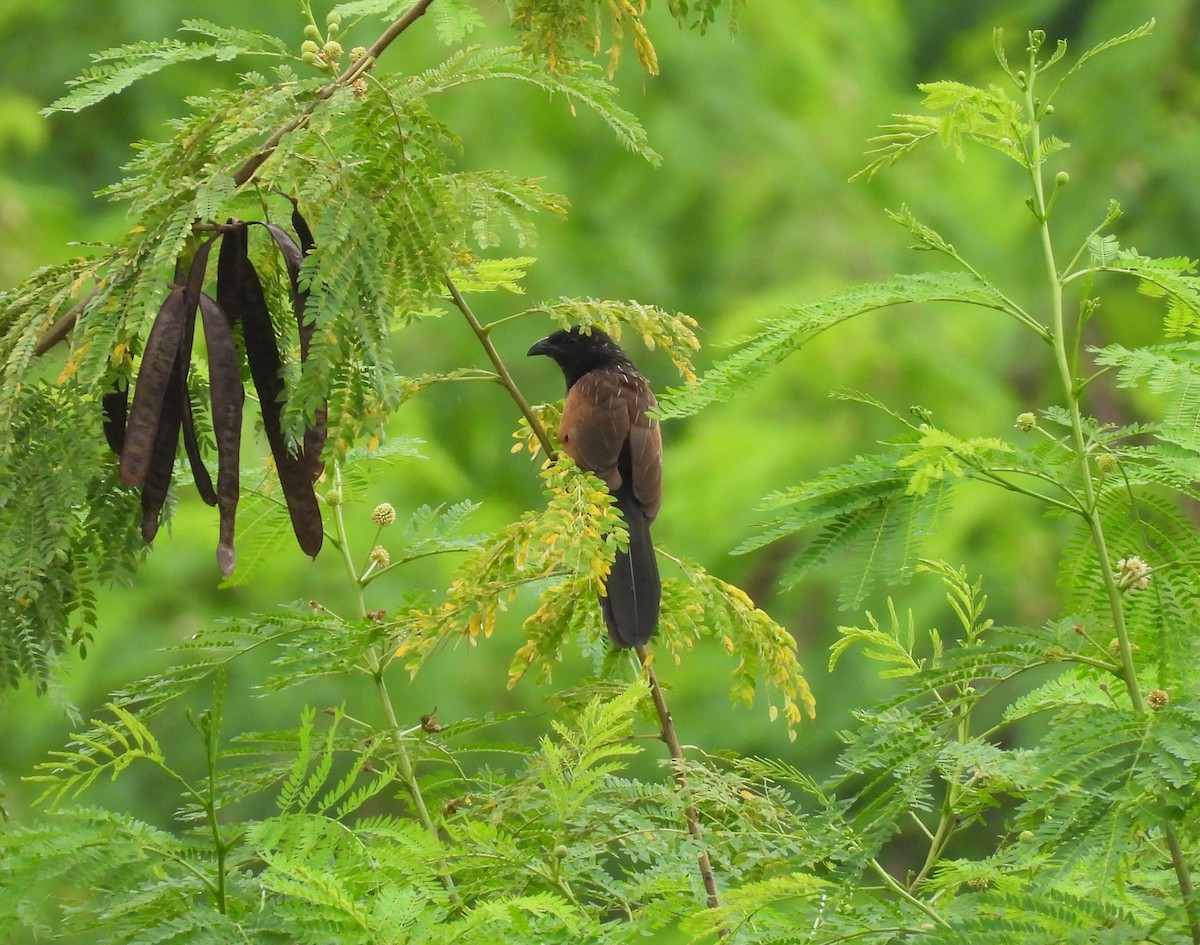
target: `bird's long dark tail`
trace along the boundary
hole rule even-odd
[[[619,647],[632,647],[646,645],[658,623],[661,593],[661,584],[650,532],[650,525],[634,497],[627,477],[625,482],[615,493],[616,504],[624,519],[629,534],[628,551],[618,551],[607,583],[606,594],[600,601],[610,640]]]

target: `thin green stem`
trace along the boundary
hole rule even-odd
[[[530,310],[524,310],[492,321],[483,326],[485,333],[489,334],[496,328],[506,323],[527,317],[534,312]]]
[[[1032,489],[1025,488],[1002,477],[998,473],[1006,473],[1030,475],[1035,478],[1044,480],[1062,488],[1062,486],[1050,477],[1031,473],[1027,470],[996,467],[991,469],[977,468],[977,473],[984,479],[1009,491],[1029,497],[1077,515],[1086,515],[1084,509],[1078,504],[1068,503]],[[1069,490],[1065,490],[1072,498],[1076,498]]]
[[[1064,285],[1057,266],[1048,217],[1042,166],[1035,160],[1030,162],[1035,212],[1039,221],[1039,232],[1050,290],[1053,321],[1053,346],[1057,371],[1067,403],[1073,446],[1078,459],[1083,492],[1085,515],[1097,554],[1119,648],[1123,679],[1133,707],[1138,712],[1144,711],[1144,701],[1137,679],[1131,644],[1126,626],[1122,594],[1110,559],[1095,486],[1088,465],[1088,450],[1083,428],[1079,389],[1074,379],[1065,328]],[[1026,108],[1031,120],[1031,154],[1039,155],[1041,147],[1039,113],[1033,92],[1035,67],[1031,56],[1030,78],[1026,86]]]
[[[359,619],[365,618],[366,611],[364,589],[350,551],[350,546],[344,520],[343,507],[340,500],[333,507],[337,545],[342,554],[343,563],[355,597],[356,612]],[[342,491],[342,483],[340,466],[334,465],[334,489],[339,496]]]
[[[363,574],[360,580],[360,584],[364,587],[380,577],[404,565],[414,561],[443,554],[456,553],[463,553],[473,549],[467,548],[438,548],[431,550],[407,555],[392,561],[387,565]]]
[[[381,652],[371,654],[368,671],[373,681],[387,721],[394,746],[399,775],[407,790],[418,819],[440,846],[441,836],[438,827],[429,813],[405,743],[404,732],[399,724],[384,678],[384,670],[388,662]],[[343,512],[343,504],[333,505],[335,528],[344,566],[354,593],[358,619],[365,620],[367,613],[364,594],[365,578],[360,576],[352,558]],[[451,901],[457,905],[462,903],[444,861],[439,864],[439,878]],[[340,467],[334,466],[335,489],[340,493],[341,489]]]
[[[1109,554],[1095,486],[1088,467],[1087,443],[1083,432],[1080,405],[1080,388],[1075,381],[1066,337],[1063,299],[1065,279],[1059,274],[1050,231],[1042,168],[1040,161],[1032,160],[1030,166],[1034,198],[1047,274],[1051,290],[1055,360],[1067,402],[1073,442],[1079,461],[1088,521],[1108,598],[1113,627],[1118,645],[1122,678],[1134,712],[1143,713],[1146,709],[1136,672],[1131,643],[1125,619],[1122,589],[1114,571]],[[1178,883],[1189,919],[1192,941],[1200,945],[1200,921],[1188,865],[1173,825],[1166,822],[1164,829]],[[1034,80],[1037,71],[1035,55],[1031,54],[1030,78],[1026,88],[1026,106],[1031,125],[1031,151],[1035,156],[1040,154],[1040,114],[1033,94]],[[1078,338],[1071,348],[1077,352]]]
[[[547,457],[554,457],[555,451],[546,431],[511,375],[489,336],[490,329],[483,326],[454,282],[447,276],[445,281],[452,300],[468,322],[512,399],[528,422],[531,430],[542,445]]]
[[[684,753],[665,696],[651,665],[651,659],[645,647],[637,646],[635,651],[650,688],[652,700],[659,719],[662,739],[667,747],[675,779],[680,791],[687,796],[689,790],[686,776]],[[697,860],[706,895],[707,904],[710,909],[719,909],[721,902],[710,857],[706,848],[702,848]],[[697,809],[689,800],[685,808],[685,817],[689,834],[699,844],[705,843]],[[729,936],[729,930],[723,926],[719,933],[723,938]]]
[[[868,862],[877,875],[883,880],[884,884],[903,899],[918,909],[942,927],[949,928],[949,923],[933,908],[912,894],[885,869],[875,858],[871,858]]]
[[[1166,839],[1170,852],[1172,864],[1184,902],[1193,942],[1200,942],[1200,915],[1194,895],[1194,890],[1187,861],[1177,835],[1169,824],[1166,830]]]
[[[392,735],[400,777],[408,790],[417,818],[438,844],[441,845],[441,834],[426,805],[411,760],[404,743],[404,735],[395,713],[382,671],[371,674]],[[444,859],[439,861],[439,878],[451,901],[456,905],[461,905],[461,901]]]
[[[204,807],[212,835],[216,861],[215,869],[216,873],[215,894],[217,911],[223,915],[227,913],[226,874],[225,863],[228,851],[228,847],[221,836],[216,810],[216,779],[215,760],[210,760],[208,767],[208,796],[205,800]]]

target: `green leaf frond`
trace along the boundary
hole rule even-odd
[[[1163,425],[1155,431],[1160,438],[1185,450],[1193,458],[1200,453],[1200,342],[1174,342],[1166,344],[1130,349],[1116,344],[1092,351],[1097,364],[1116,368],[1118,386],[1130,388],[1142,385],[1150,392],[1163,398]]]
[[[792,559],[782,581],[790,587],[838,553],[849,552],[851,558],[838,600],[843,608],[853,609],[861,604],[880,580],[906,582],[920,557],[926,538],[933,533],[949,496],[951,481],[943,477],[931,477],[924,492],[911,489],[912,475],[900,466],[908,452],[898,449],[887,453],[856,457],[851,463],[828,469],[806,484],[769,496],[759,508],[769,514],[760,531],[734,549],[735,554],[749,553],[773,542],[815,527],[819,530]]]
[[[671,313],[654,306],[632,301],[623,302],[591,299],[563,299],[556,302],[542,304],[522,314],[544,314],[553,319],[560,327],[567,328],[576,325],[599,328],[619,342],[625,328],[637,335],[648,350],[659,349],[670,359],[685,381],[692,383],[696,380],[693,359],[701,344],[695,334],[696,320],[682,313]]]
[[[50,751],[51,760],[41,763],[34,768],[38,773],[28,777],[28,781],[47,785],[36,803],[56,807],[65,799],[78,797],[103,774],[115,779],[133,762],[143,760],[166,769],[166,759],[158,742],[142,721],[129,709],[110,703],[107,707],[114,720],[92,719],[92,729],[99,737],[78,733],[64,751]]]
[[[465,294],[503,290],[517,295],[524,294],[523,281],[529,269],[537,261],[532,257],[485,258],[475,258],[451,272],[451,278],[460,291]]]
[[[858,286],[817,302],[789,308],[784,315],[767,322],[763,330],[736,343],[740,348],[735,354],[720,362],[688,387],[671,391],[660,400],[660,416],[667,418],[690,416],[712,404],[729,400],[749,386],[752,382],[826,330],[859,315],[906,303],[948,302],[1010,312],[1009,305],[990,283],[967,273],[907,274],[882,283]]]
[[[1082,859],[1091,862],[1107,873],[1132,852],[1140,835],[1158,835],[1166,822],[1195,825],[1197,810],[1194,788],[1200,762],[1196,704],[1186,701],[1146,715],[1110,704],[1064,708],[1034,755],[1036,766],[1027,798],[1017,811],[1017,826],[1033,833],[1031,842],[1051,852],[1057,869],[1067,871]]]
[[[544,191],[537,181],[494,170],[456,173],[450,178],[465,217],[470,220],[470,238],[483,250],[499,245],[502,233],[506,230],[512,233],[520,247],[534,246],[537,240],[537,232],[533,222],[534,214],[544,212],[565,219],[569,202],[564,196]],[[479,291],[468,283],[458,286],[464,291]],[[473,269],[490,261],[480,260],[473,263]],[[509,259],[510,264],[522,261]]]
[[[890,629],[881,628],[879,621],[868,610],[865,614],[869,627],[841,626],[837,628],[840,638],[831,646],[828,668],[832,672],[841,656],[855,644],[862,644],[865,656],[877,662],[891,664],[893,668],[880,671],[883,678],[908,676],[921,670],[926,660],[915,656],[916,633],[912,612],[908,612],[907,621],[902,621],[896,611],[894,603],[889,596],[888,605]]]
[[[77,112],[122,91],[137,81],[177,63],[207,59],[226,61],[245,55],[287,56],[289,49],[281,40],[261,32],[220,27],[203,20],[185,20],[181,31],[194,33],[208,38],[206,42],[189,42],[168,39],[155,42],[139,42],[108,49],[92,55],[93,65],[77,78],[68,82],[73,90],[49,106],[43,113]]]
[[[633,0],[562,0],[550,5],[529,0],[513,0],[509,6],[514,28],[522,35],[523,47],[529,54],[545,61],[550,71],[568,74],[588,64],[580,60],[579,56],[600,54],[606,38],[609,44],[609,74],[616,71],[625,42],[631,43],[643,70],[650,75],[658,74],[657,55],[642,19],[647,4]],[[705,5],[712,6],[714,0],[704,0]]]
[[[978,870],[965,863],[964,868],[954,875],[957,885],[965,888],[949,908],[941,911],[948,925],[922,934],[922,939],[938,945],[963,945],[968,942],[985,942],[989,945],[1023,945],[1027,943],[1067,942],[1078,938],[1081,929],[1112,932],[1113,940],[1136,939],[1146,920],[1127,905],[1102,897],[1081,895],[1069,883],[1058,889],[1048,882],[1031,885],[1006,875],[1000,867],[986,865]]]
[[[1124,33],[1101,42],[1092,47],[1082,54],[1060,80],[1047,102],[1054,96],[1066,81],[1078,73],[1087,62],[1097,55],[1131,41],[1145,37],[1151,34],[1156,24],[1155,18],[1151,19],[1139,26]]]
[[[1158,258],[1143,256],[1133,249],[1120,248],[1114,237],[1094,234],[1086,243],[1094,266],[1079,273],[1106,271],[1134,276],[1139,280],[1138,290],[1147,296],[1165,300],[1167,309],[1163,327],[1168,336],[1186,336],[1200,333],[1200,277],[1196,276],[1197,261],[1187,257]]]
[[[995,437],[962,439],[950,433],[927,424],[921,424],[918,438],[912,449],[896,462],[897,468],[912,471],[906,487],[906,494],[924,495],[931,487],[946,480],[963,478],[976,469],[987,469],[998,464],[1015,451],[1012,446]]]
[[[1040,163],[1047,155],[1029,156],[1022,149],[1029,128],[1023,117],[1023,106],[998,87],[980,88],[953,81],[923,83],[918,86],[925,96],[922,103],[931,115],[896,114],[893,122],[882,126],[881,133],[870,140],[874,147],[867,152],[872,159],[868,165],[854,175],[851,180],[870,179],[881,170],[889,168],[924,142],[935,138],[962,160],[965,140],[980,143],[1009,157],[1025,167]],[[1054,149],[1066,145],[1059,141]]]
[[[798,658],[796,641],[789,631],[756,606],[743,590],[715,577],[693,562],[676,559],[684,580],[669,579],[663,583],[663,611],[657,646],[679,662],[682,654],[700,635],[712,635],[737,662],[732,672],[731,699],[747,706],[752,705],[762,683],[766,684],[769,717],[773,720],[782,715],[791,739],[796,737],[795,727],[805,718],[815,718],[816,703]],[[775,693],[781,698],[782,707],[775,705]]]
[[[352,826],[316,814],[287,814],[254,824],[245,841],[264,865],[255,885],[266,899],[266,914],[257,920],[274,933],[300,942],[332,941],[447,941],[435,932],[449,915],[447,892],[437,878],[439,846],[416,822],[377,817]]]
[[[1190,517],[1180,510],[1177,500],[1157,490],[1139,489],[1131,496],[1130,486],[1120,479],[1105,484],[1098,497],[1113,569],[1119,571],[1119,561],[1137,556],[1152,569],[1145,587],[1126,587],[1122,593],[1130,637],[1138,648],[1137,663],[1154,672],[1160,684],[1172,685],[1195,679],[1196,643],[1192,634],[1180,628],[1192,627],[1194,610],[1200,603],[1200,538]],[[1060,583],[1069,588],[1068,608],[1105,628],[1097,642],[1107,647],[1113,634],[1108,617],[1109,597],[1089,530],[1080,526],[1067,543],[1060,566]],[[1133,465],[1128,475],[1136,477],[1139,469]]]
[[[117,481],[114,464],[100,436],[99,402],[72,384],[61,386],[29,381],[17,389],[6,430],[15,449],[0,462],[0,505],[4,510],[0,534],[5,549],[0,568],[0,684],[13,687],[22,677],[45,689],[60,657],[72,648],[85,651],[96,620],[96,586],[128,577],[145,552],[136,524],[138,517],[137,497]]]
[[[434,608],[413,610],[401,617],[403,638],[397,653],[413,673],[442,641],[458,636],[475,642],[480,636],[490,637],[500,615],[525,587],[553,578],[566,577],[577,586],[580,597],[591,597],[602,588],[619,544],[627,540],[627,533],[610,493],[594,475],[580,469],[565,456],[545,466],[541,472],[549,502],[544,510],[530,512],[483,541],[457,573],[443,602]],[[562,621],[560,609],[550,611],[543,609],[528,619],[527,630],[533,635],[516,654],[509,677],[514,681],[535,661],[543,666],[557,661],[566,626],[582,627],[579,615]],[[565,602],[565,595],[557,594],[544,603],[552,606]],[[598,605],[592,613],[599,618]]]
[[[212,907],[207,871],[212,868],[203,848],[190,839],[183,839],[124,814],[92,808],[73,808],[50,815],[37,824],[0,832],[0,857],[7,881],[0,887],[0,930],[13,932],[19,918],[23,926],[49,934],[104,935],[111,941],[129,942],[144,936],[147,929],[163,930],[163,939],[206,931],[213,941],[228,941],[234,924]],[[52,889],[56,896],[69,889],[89,898],[87,908],[59,909],[50,905]]]
[[[530,83],[553,96],[561,96],[571,107],[582,106],[596,113],[613,131],[621,145],[655,165],[662,159],[649,145],[645,131],[634,115],[617,105],[617,89],[601,77],[599,67],[581,62],[569,72],[556,71],[517,47],[465,48],[452,54],[441,64],[416,77],[407,84],[411,95],[425,95],[448,90],[473,82],[489,79],[505,78]]]

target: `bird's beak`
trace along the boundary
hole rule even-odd
[[[527,356],[544,355],[551,355],[551,348],[549,344],[549,337],[545,337],[534,343],[527,351]]]

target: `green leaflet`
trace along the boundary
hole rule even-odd
[[[92,56],[94,65],[69,83],[74,89],[42,111],[47,115],[59,112],[78,112],[124,90],[135,82],[174,64],[211,58],[224,61],[243,55],[261,55],[282,56],[287,54],[289,48],[280,40],[267,34],[247,30],[222,28],[203,20],[185,20],[182,29],[211,37],[211,42],[193,43],[167,39],[155,42],[139,42],[105,50]]]
[[[880,283],[861,285],[813,303],[789,308],[784,315],[767,322],[763,330],[736,343],[738,351],[715,366],[686,388],[672,390],[660,398],[660,416],[666,419],[691,416],[708,406],[731,399],[761,375],[821,333],[858,315],[908,303],[946,302],[1009,311],[1008,306],[998,291],[983,279],[967,273],[905,274]]]

